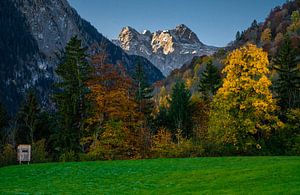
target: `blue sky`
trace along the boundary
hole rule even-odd
[[[177,24],[185,24],[198,35],[199,39],[206,44],[217,46],[224,46],[234,39],[236,32],[243,30],[250,26],[251,22],[255,19],[259,22],[264,21],[271,9],[278,5],[282,4],[287,0],[196,0],[108,0],[68,0],[73,8],[74,7],[83,18],[87,20],[98,29],[99,32],[110,39],[115,38],[116,39],[123,26],[130,26],[141,32],[145,29],[152,31],[169,29],[173,29]]]

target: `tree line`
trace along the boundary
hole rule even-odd
[[[207,57],[201,63],[205,68],[196,79],[197,87],[192,93],[189,87],[189,79],[177,78],[170,93],[161,88],[157,98],[153,97],[153,87],[147,82],[141,62],[137,61],[134,77],[129,77],[122,64],[106,64],[107,53],[100,51],[92,56],[88,56],[86,50],[77,37],[73,37],[67,45],[61,63],[57,66],[56,73],[59,78],[55,84],[51,99],[55,106],[53,111],[43,110],[33,89],[29,90],[16,116],[9,119],[3,105],[0,106],[0,139],[1,165],[16,163],[15,149],[18,144],[31,144],[33,161],[37,162],[54,161],[69,161],[131,159],[166,157],[184,157],[234,155],[300,155],[300,87],[299,64],[297,64],[297,53],[287,36],[270,65],[268,55],[263,49],[249,43],[229,53],[223,62],[225,67],[221,71],[215,66],[213,57]]]

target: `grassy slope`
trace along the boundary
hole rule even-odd
[[[89,193],[94,194],[139,193],[153,193],[170,194],[187,192],[198,193],[236,194],[240,193],[245,194],[275,194],[279,193],[300,194],[300,157],[227,157],[223,158],[162,159],[146,160],[124,161],[85,162],[75,163],[60,163],[38,164],[4,167],[0,169],[0,194],[29,193],[55,193],[72,194]]]

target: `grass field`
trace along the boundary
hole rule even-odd
[[[221,158],[202,158],[168,159],[118,161],[59,163],[36,164],[26,165],[12,166],[0,168],[0,194],[96,194],[180,194],[184,193],[205,194],[300,194],[300,157],[225,157]]]

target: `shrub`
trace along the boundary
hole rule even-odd
[[[96,140],[90,147],[90,148],[89,152],[85,155],[80,158],[84,159],[88,161],[91,160],[104,160],[107,155],[108,151],[106,153],[103,147],[102,146],[101,142],[98,140]]]
[[[109,121],[103,126],[103,131],[99,139],[94,142],[91,146],[89,153],[89,157],[94,160],[107,159],[107,160],[124,159],[128,159],[137,158],[138,154],[137,148],[135,145],[136,140],[132,132],[125,126],[123,122],[119,121]]]
[[[79,156],[79,161],[83,162],[88,161],[103,160],[101,159],[96,157],[88,153],[80,153]]]
[[[203,156],[204,154],[204,150],[202,146],[197,144],[193,143],[191,139],[182,138],[178,145],[177,143],[175,157],[194,157]]]
[[[64,162],[70,162],[77,161],[78,159],[78,154],[75,153],[75,152],[71,150],[72,151],[67,151],[60,155],[59,160],[59,161]]]
[[[300,155],[300,108],[296,109],[290,109],[287,114],[287,123],[284,130],[285,130],[286,138],[286,148],[287,152],[285,152],[289,155]]]
[[[46,160],[47,152],[46,154],[45,145],[46,140],[44,139],[42,139],[36,142],[32,145],[32,161],[35,162],[45,162]]]
[[[172,134],[167,129],[163,128],[161,128],[156,135],[154,135],[152,139],[152,143],[151,152],[153,157],[170,157],[174,156],[175,148],[176,148],[176,144],[173,143],[172,138]]]
[[[6,144],[4,147],[0,160],[0,165],[2,166],[16,164],[17,160],[17,154],[15,148],[10,144]]]
[[[174,143],[172,139],[172,135],[169,130],[164,129],[160,129],[156,135],[153,138],[151,150],[153,158],[154,157],[160,157],[158,158],[167,157],[190,157],[203,156],[204,152],[204,148],[200,145],[194,144],[191,139],[189,139],[182,137],[181,132],[182,131],[177,131],[176,136],[176,143]]]

